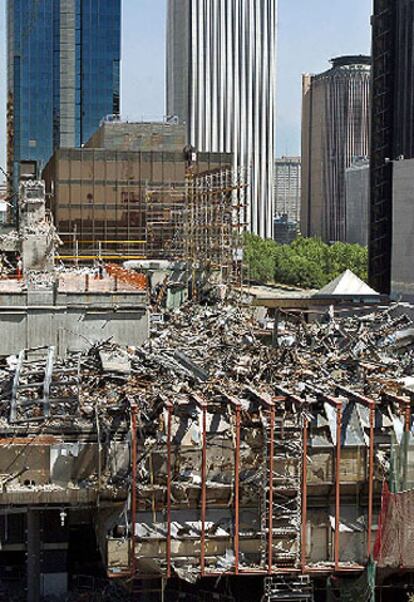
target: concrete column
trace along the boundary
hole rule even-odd
[[[40,576],[40,554],[41,548],[40,541],[41,537],[40,530],[40,512],[32,509],[28,509],[27,516],[27,602],[40,602],[40,585],[41,581]]]

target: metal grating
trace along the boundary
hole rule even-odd
[[[39,347],[39,348],[21,351],[18,358],[13,382],[10,412],[10,423],[36,422],[58,415],[59,417],[72,414],[73,410],[79,405],[80,385],[80,370],[79,359],[75,359],[68,365],[63,366],[55,359],[55,347]]]
[[[314,598],[313,585],[309,576],[301,576],[277,575],[279,576],[269,577],[265,579],[265,594],[262,602],[275,602],[279,601],[290,602],[313,602]]]

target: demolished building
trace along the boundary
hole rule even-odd
[[[21,183],[19,199],[19,230],[9,232],[0,238],[0,324],[2,335],[0,339],[0,357],[14,354],[22,349],[42,347],[54,347],[56,356],[63,358],[69,353],[87,349],[96,342],[112,338],[124,346],[141,344],[147,339],[149,332],[148,293],[147,281],[144,277],[134,276],[111,264],[107,265],[105,269],[94,266],[68,268],[61,262],[55,260],[61,242],[58,236],[51,216],[46,209],[46,197],[44,181],[28,181]],[[7,255],[11,256],[11,261],[7,261]]]
[[[14,570],[26,584],[29,601],[74,588],[81,578],[95,578],[99,559],[85,558],[96,540],[108,579],[125,588],[125,599],[134,599],[133,583],[139,584],[142,600],[151,600],[150,584],[157,583],[166,600],[178,600],[177,587],[190,588],[183,599],[214,599],[196,596],[201,590],[216,592],[214,600],[278,600],[313,600],[312,584],[324,593],[328,587],[359,587],[374,552],[378,563],[377,582],[386,601],[388,580],[414,568],[412,541],[405,533],[403,555],[390,545],[390,532],[401,542],[410,514],[396,516],[396,508],[409,513],[409,500],[400,491],[412,487],[411,411],[413,395],[413,324],[400,305],[377,309],[368,315],[327,319],[309,324],[288,312],[281,323],[278,348],[270,348],[260,343],[253,311],[236,300],[205,307],[189,304],[170,314],[157,327],[157,333],[145,343],[127,349],[108,341],[58,359],[53,348],[29,350],[4,359],[1,365],[1,466],[0,527],[2,580]],[[383,482],[390,481],[389,504],[381,507]],[[364,600],[372,600],[374,590],[371,582]],[[248,584],[253,578],[257,588],[253,597]]]

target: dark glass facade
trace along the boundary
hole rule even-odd
[[[82,143],[86,142],[97,128],[101,118],[109,114],[119,114],[120,110],[120,43],[121,13],[120,0],[77,0],[82,5],[81,18],[80,53],[79,61],[81,65],[82,83],[80,90],[81,122],[80,135]]]
[[[78,146],[86,142],[98,126],[102,118],[109,114],[119,114],[120,76],[121,0],[8,0],[8,92],[9,114],[9,169],[13,171],[15,186],[19,176],[19,167],[22,161],[36,161],[39,171],[44,167],[56,148]]]
[[[35,161],[40,164],[48,158],[53,150],[53,130],[56,117],[56,110],[54,90],[56,84],[55,80],[58,70],[54,68],[56,41],[55,19],[56,13],[54,0],[43,0],[27,3],[27,0],[15,0],[8,3],[8,63],[9,95],[12,105],[13,123],[8,125],[13,128],[13,158],[15,165],[24,160]]]
[[[400,158],[414,159],[414,43],[413,39],[414,21],[414,0],[374,0],[373,29],[373,78],[371,168],[370,238],[369,249],[369,275],[370,285],[381,293],[387,294],[391,291],[393,243],[393,229],[396,223],[393,205],[393,192],[394,162]]]

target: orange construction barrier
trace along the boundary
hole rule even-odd
[[[105,267],[107,273],[112,277],[141,291],[146,291],[148,287],[148,279],[145,274],[132,272],[123,268],[118,265],[114,264],[106,264]]]

